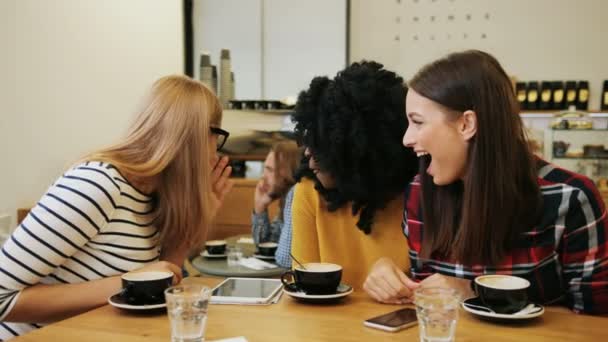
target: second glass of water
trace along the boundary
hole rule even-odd
[[[228,266],[234,267],[239,266],[243,253],[240,247],[238,246],[230,246],[228,247],[227,256],[227,260]]]
[[[200,342],[204,341],[205,332],[207,317],[207,310],[211,293],[211,289],[203,285],[193,284],[188,284],[184,285],[179,285],[165,289],[165,295],[167,306],[167,311],[171,327],[172,342]]]
[[[420,288],[415,291],[415,302],[419,325],[420,337],[420,342],[445,342],[454,341],[454,337],[458,318],[458,311],[460,300],[460,296],[456,290],[447,288]]]

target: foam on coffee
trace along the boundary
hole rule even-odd
[[[226,243],[226,241],[224,240],[211,240],[204,243],[208,246],[216,246],[225,245]]]
[[[277,243],[273,242],[263,242],[265,243],[261,243],[258,245],[259,247],[268,248],[277,247],[278,245]]]
[[[149,281],[156,280],[165,279],[169,277],[173,277],[173,273],[168,272],[156,271],[148,271],[144,272],[129,273],[122,275],[122,279],[129,281]]]
[[[341,270],[342,268],[340,265],[328,263],[306,263],[308,264],[304,264],[305,269],[299,266],[296,267],[299,271],[321,273],[329,272],[333,272]]]
[[[475,282],[486,287],[497,289],[508,290],[514,290],[526,288],[530,286],[530,284],[528,280],[521,278],[512,276],[496,275],[489,275],[476,278]]]

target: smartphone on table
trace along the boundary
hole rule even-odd
[[[368,319],[364,321],[364,325],[368,327],[379,329],[391,332],[395,332],[412,326],[417,324],[416,310],[411,308],[406,308],[398,310],[392,312]]]

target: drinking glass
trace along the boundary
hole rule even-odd
[[[415,297],[414,302],[416,306],[416,310],[419,324],[420,338],[421,342],[441,342],[453,341],[455,333],[458,316],[458,309],[460,300],[460,296],[456,290],[447,288],[420,288],[415,291]]]
[[[243,254],[241,248],[238,246],[229,246],[227,252],[227,260],[228,266],[232,267],[239,266],[239,264]]]
[[[207,317],[207,309],[211,293],[211,289],[203,285],[193,284],[172,286],[165,291],[165,296],[167,307],[167,311],[170,323],[172,342],[200,342],[204,341],[205,332]]]

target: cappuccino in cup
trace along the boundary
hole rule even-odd
[[[514,313],[524,308],[528,303],[527,291],[530,286],[530,282],[523,278],[507,275],[486,275],[475,278],[474,283],[475,289],[483,304],[497,313],[506,314]]]
[[[296,266],[293,271],[287,271],[282,275],[281,280],[287,289],[295,292],[302,291],[311,295],[321,295],[334,294],[340,284],[342,272],[342,266],[336,264],[326,263],[309,263],[302,265],[305,267]],[[292,282],[287,281],[288,276],[292,278]]]
[[[128,304],[135,305],[149,305],[164,303],[164,290],[171,286],[172,284],[174,274],[172,272],[152,271],[148,271],[146,272],[139,272],[127,273],[121,276],[122,288],[121,296]]]
[[[207,253],[211,254],[220,255],[225,254],[226,250],[226,246],[227,244],[225,240],[210,240],[205,243],[205,246]]]
[[[263,256],[274,257],[276,251],[278,247],[278,244],[274,242],[263,242],[265,243],[260,243],[258,246],[258,250],[259,254]]]

